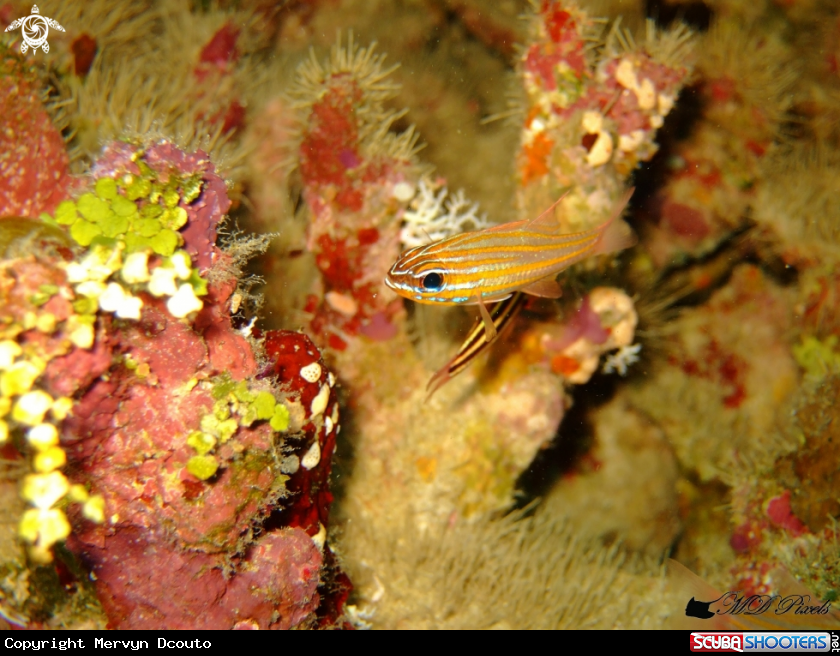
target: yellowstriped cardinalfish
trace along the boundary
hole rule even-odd
[[[636,238],[626,224],[618,218],[635,190],[629,189],[617,202],[609,220],[597,228],[576,233],[558,234],[559,225],[552,211],[563,197],[536,219],[516,221],[477,231],[460,234],[406,251],[392,267],[385,279],[386,285],[402,296],[421,303],[447,305],[478,304],[484,324],[486,342],[495,339],[496,329],[484,304],[505,300],[517,291],[540,297],[559,298],[561,289],[555,278],[560,271],[590,256],[618,251],[633,245]]]
[[[483,322],[473,329],[454,358],[432,378],[429,384],[430,394],[463,369],[496,338],[499,330],[508,324],[523,305],[522,293],[541,297],[558,298],[562,291],[556,280],[557,273],[590,256],[618,251],[633,245],[636,238],[620,217],[634,191],[631,187],[617,202],[609,220],[597,228],[575,233],[558,234],[559,225],[552,212],[565,195],[535,219],[516,221],[486,229],[458,235],[411,249],[403,254],[392,267],[385,279],[385,284],[402,296],[422,303],[447,305],[478,304]],[[484,304],[509,300],[489,313]]]

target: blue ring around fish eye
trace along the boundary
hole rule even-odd
[[[444,287],[444,281],[443,277],[440,273],[432,271],[424,276],[421,280],[421,285],[424,290],[430,292],[438,292]]]

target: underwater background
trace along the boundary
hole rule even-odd
[[[0,472],[0,622],[35,628],[738,628],[685,618],[686,603],[739,589],[744,595],[807,594],[825,613],[785,615],[774,628],[840,627],[833,603],[838,595],[840,324],[840,5],[834,0],[498,0],[312,0],[220,2],[63,1],[40,5],[0,1]],[[550,207],[561,234],[602,226],[629,187],[636,188],[623,215],[639,239],[631,249],[587,259],[561,273],[562,298],[524,297],[462,371],[446,369],[477,321],[477,308],[412,304],[385,287],[384,277],[404,249],[508,221],[534,219]],[[437,370],[445,384],[426,388]]]

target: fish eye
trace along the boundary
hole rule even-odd
[[[437,272],[430,272],[423,277],[420,282],[421,286],[425,291],[434,292],[440,291],[443,287],[444,283],[443,276]]]

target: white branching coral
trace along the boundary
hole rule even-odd
[[[442,239],[467,231],[484,229],[492,225],[484,214],[478,215],[479,204],[468,201],[462,189],[450,196],[445,186],[436,192],[436,185],[421,179],[418,187],[417,194],[409,209],[403,214],[404,224],[400,236],[402,243],[407,249]]]
[[[633,344],[635,345],[623,346],[617,351],[606,358],[602,369],[603,373],[608,374],[617,373],[622,376],[626,375],[629,366],[639,361],[639,353],[641,349],[641,344]]]

